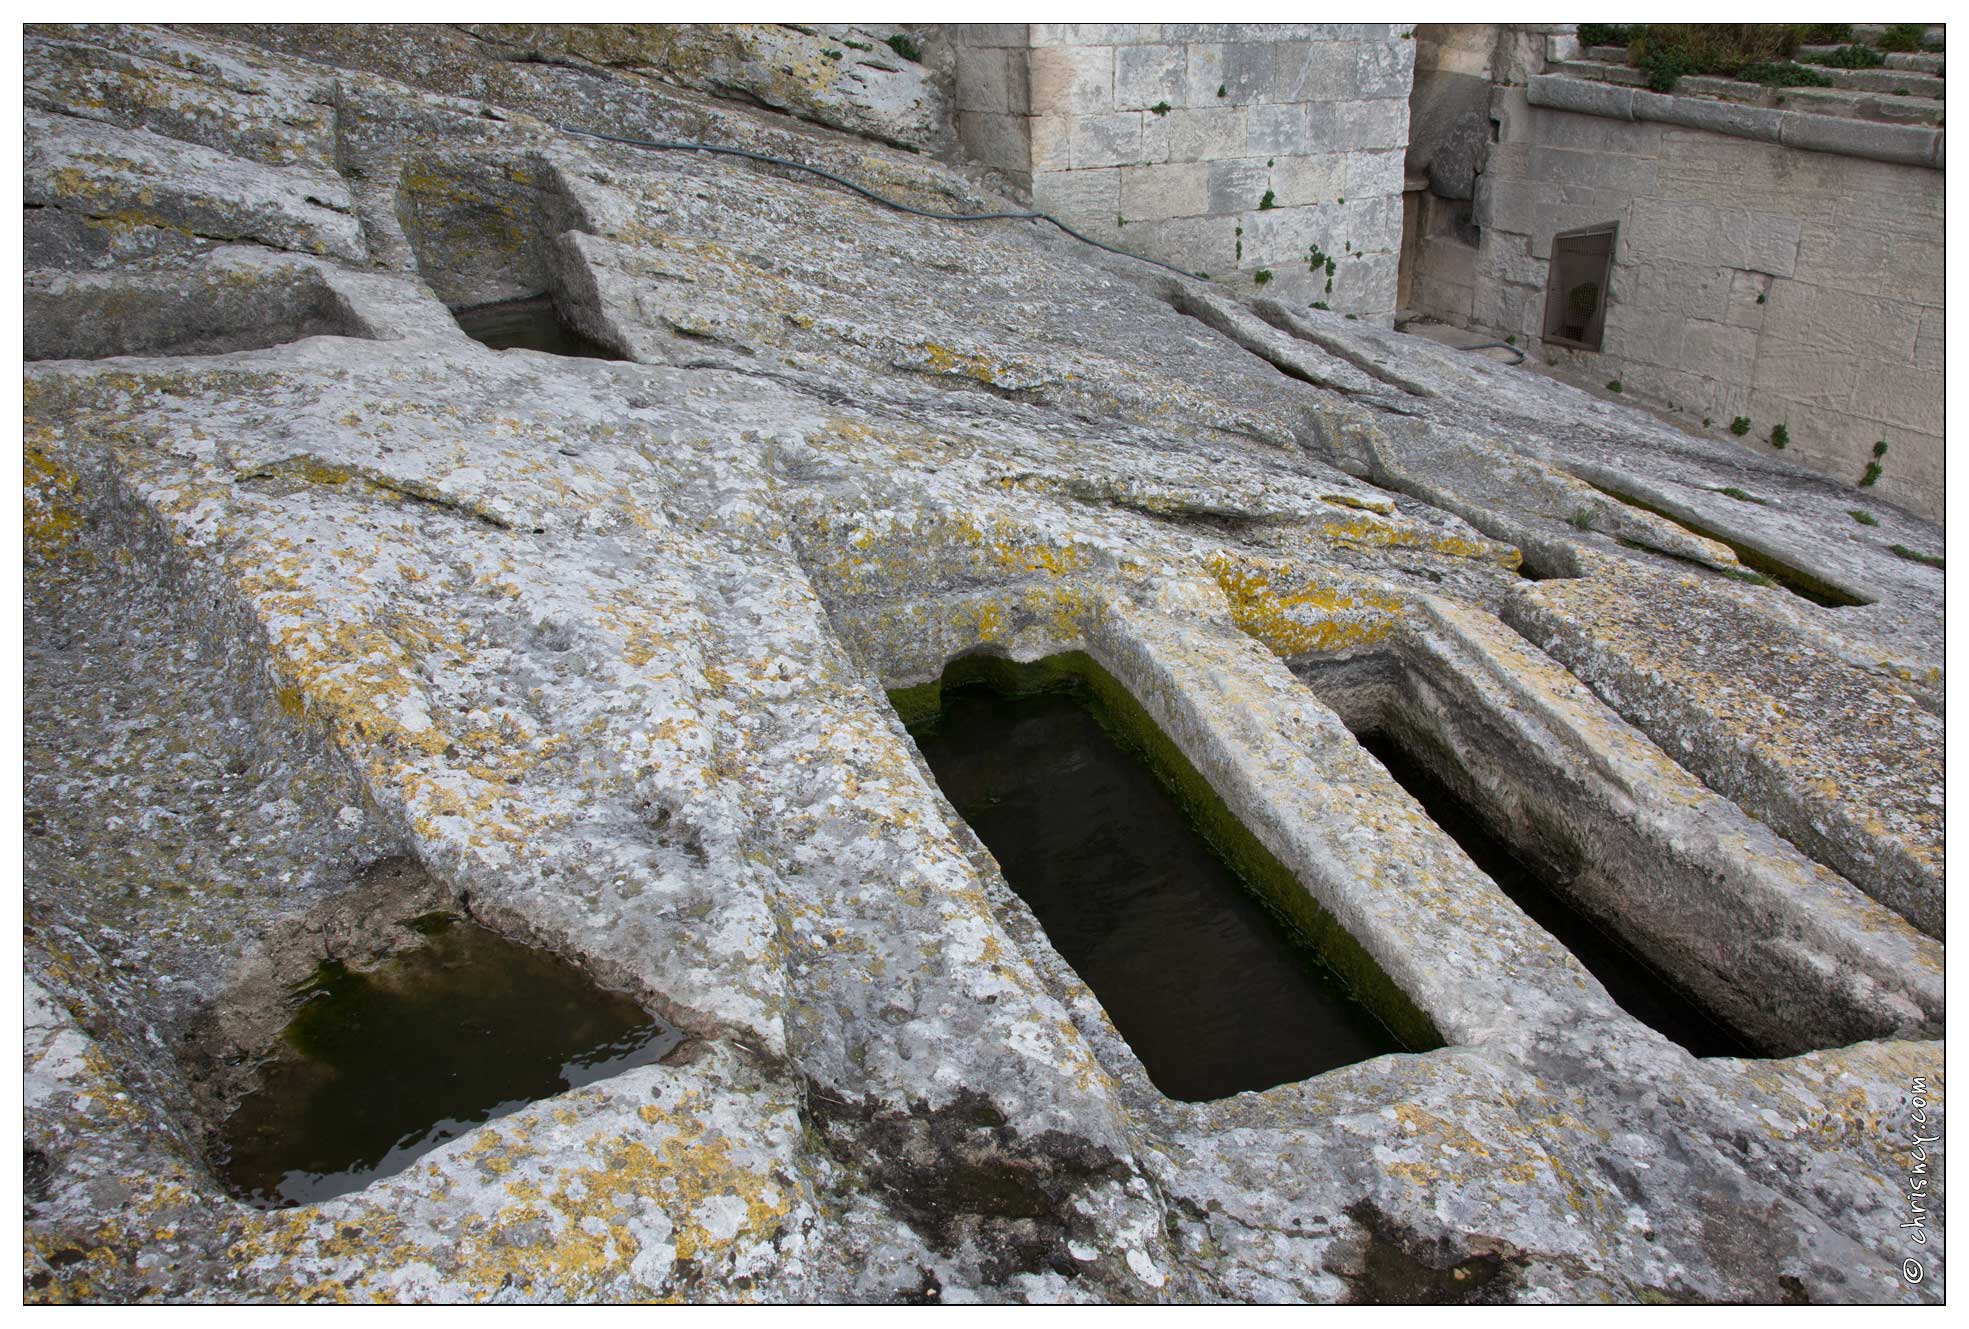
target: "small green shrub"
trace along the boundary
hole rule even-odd
[[[1746,435],[1749,431],[1752,423],[1748,417],[1734,417],[1729,427],[1730,434],[1740,437]]]
[[[1903,545],[1896,544],[1889,547],[1890,551],[1905,559],[1940,569],[1944,567],[1944,556],[1924,554]]]
[[[1872,487],[1883,473],[1883,468],[1880,462],[1876,460],[1869,463],[1863,476],[1859,482],[1860,487]]]
[[[1888,52],[1914,52],[1923,49],[1926,25],[1918,23],[1889,24],[1885,31],[1874,43],[1878,49]]]
[[[1589,23],[1579,25],[1577,32],[1578,39],[1583,46],[1625,46],[1631,41],[1632,29],[1630,25]]]
[[[886,38],[886,44],[901,58],[920,64],[922,56],[920,48],[911,37],[905,34],[896,34]]]
[[[1769,441],[1775,448],[1784,449],[1788,444],[1789,440],[1788,427],[1782,423],[1774,427],[1769,437]]]
[[[1315,301],[1311,303],[1311,308],[1317,309],[1325,311],[1330,311],[1330,306],[1324,301]]]
[[[1220,84],[1216,94],[1218,98],[1225,98],[1227,95],[1227,85]]]
[[[1669,92],[1683,75],[1701,74],[1740,78],[1761,67],[1787,64],[1802,35],[1803,26],[1794,24],[1658,24],[1638,25],[1630,30],[1630,62],[1645,74],[1648,88],[1658,92]],[[1784,77],[1772,72],[1769,77]]]
[[[841,41],[844,46],[861,51],[869,51],[874,48],[871,44],[859,42],[849,39],[842,38]]]
[[[1848,510],[1848,514],[1859,524],[1870,527],[1878,525],[1877,518],[1868,511],[1855,509]]]
[[[1650,47],[1635,61],[1636,65],[1646,76],[1646,85],[1650,90],[1661,93],[1670,92],[1683,75],[1702,72],[1679,48]]]
[[[1620,380],[1616,379],[1608,382],[1606,386],[1609,391],[1616,393],[1620,393],[1624,391],[1623,385]]]
[[[1766,501],[1738,487],[1731,486],[1721,488],[1717,492],[1739,501],[1762,505],[1768,505]]]
[[[1261,286],[1270,282],[1273,278],[1273,272],[1269,269],[1261,268],[1254,272],[1253,279],[1256,284]]]
[[[1799,37],[1802,43],[1814,45],[1828,45],[1851,42],[1853,34],[1853,24],[1808,24],[1803,26]]]
[[[1808,66],[1791,62],[1751,64],[1742,68],[1733,76],[1738,80],[1773,87],[1831,87],[1836,85],[1832,78]]]
[[[1276,206],[1275,197],[1275,192],[1267,188],[1258,205],[1258,210],[1271,210]]]
[[[1881,67],[1885,62],[1885,57],[1881,52],[1871,47],[1856,45],[1845,45],[1829,53],[1808,57],[1810,63],[1829,67],[1849,69],[1867,69]]]
[[[1152,114],[1159,116],[1166,116],[1172,109],[1170,104],[1166,100],[1159,102],[1150,108]]]
[[[1569,520],[1571,525],[1580,530],[1585,531],[1593,529],[1597,515],[1590,509],[1575,509]]]

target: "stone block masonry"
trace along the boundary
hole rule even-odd
[[[1414,52],[1411,24],[1002,24],[951,26],[960,142],[973,158],[1000,171],[1039,208],[1108,243],[1200,273],[1238,289],[1385,320],[1395,311],[1403,175]]]
[[[1547,361],[1594,387],[1618,379],[1626,397],[1673,410],[1687,427],[1726,438],[1733,419],[1750,421],[1741,445],[1770,454],[1773,427],[1786,426],[1789,458],[1857,486],[1881,441],[1889,445],[1877,483],[1853,495],[1895,501],[1931,519],[1942,517],[1943,172],[1933,167],[1798,147],[1658,120],[1622,120],[1541,103],[1524,88],[1499,86],[1489,109],[1499,131],[1478,178],[1475,219],[1481,230],[1468,309],[1470,325],[1531,345],[1544,334],[1545,289],[1553,236],[1570,229],[1617,223],[1603,345],[1598,352],[1546,345]]]

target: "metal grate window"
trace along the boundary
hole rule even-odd
[[[1611,223],[1554,235],[1544,325],[1545,341],[1596,351],[1601,350],[1608,290],[1617,224]]]

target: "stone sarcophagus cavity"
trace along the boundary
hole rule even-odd
[[[1009,884],[1035,913],[1049,940],[1094,992],[1158,1088],[1173,1098],[1202,1101],[1287,1083],[1390,1052],[1431,1050],[1443,1043],[1433,1024],[1235,816],[1115,678],[1083,651],[1023,664],[987,654],[961,657],[936,682],[891,694],[945,795],[998,861]]]

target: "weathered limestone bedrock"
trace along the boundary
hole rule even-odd
[[[1004,206],[974,177],[895,147],[897,119],[732,91],[776,33],[689,64],[659,35],[556,30],[68,28],[29,30],[26,421],[26,1295],[35,1300],[1939,1301],[1946,1283],[1938,1200],[1922,1247],[1905,1240],[1915,1133],[1937,1134],[1941,1101],[1941,572],[1890,550],[1942,551],[1937,527],[1874,500],[1877,528],[1852,523],[1847,488],[1501,365],[1306,307],[1240,300],[1024,225],[934,223],[767,166],[584,141],[552,125],[755,146],[941,206]],[[1101,662],[1265,847],[1442,1035],[1442,1045],[1211,1103],[1165,1099],[932,779],[886,696],[979,649],[1030,659],[1077,648]],[[676,1054],[482,1124],[385,1179],[325,1203],[263,1211],[230,1197],[210,1162],[214,1097],[194,1048],[284,935],[407,857],[464,913],[570,959],[685,1031]],[[1699,1060],[1636,1020],[1466,857],[1347,731],[1358,695],[1321,688],[1322,667],[1392,662],[1389,704],[1446,739],[1494,802],[1583,854],[1578,892],[1768,1054]],[[487,349],[449,315],[469,295],[541,294],[621,361]],[[1827,609],[1753,571],[1783,563],[1866,603]]]

